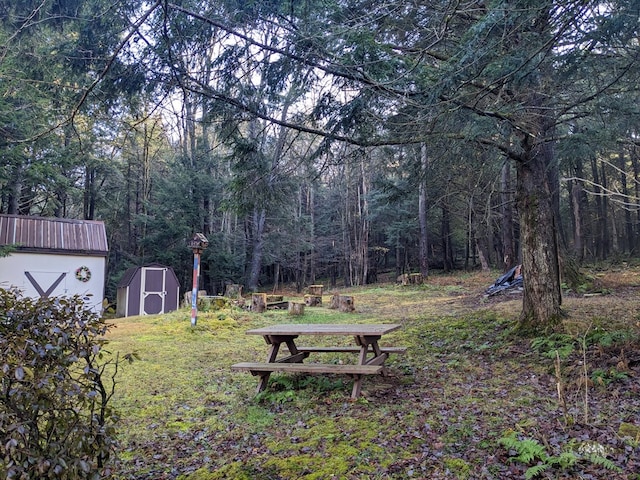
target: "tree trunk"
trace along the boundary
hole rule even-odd
[[[368,181],[368,173],[365,168],[367,158],[363,155],[360,162],[360,172],[361,178],[360,187],[358,191],[358,216],[359,223],[357,231],[359,232],[356,243],[358,251],[358,257],[359,261],[358,270],[358,285],[362,285],[366,284],[369,271],[369,243],[370,231],[369,208],[368,198],[369,192]]]
[[[468,199],[468,207],[467,216],[466,233],[465,256],[465,262],[464,266],[465,270],[475,266],[475,233],[473,223],[474,225],[474,212],[473,197]]]
[[[634,249],[634,244],[633,225],[630,208],[624,208],[624,222],[625,226],[624,231],[623,247],[625,252],[632,253]],[[622,193],[624,197],[624,202],[630,202],[627,178],[627,171],[624,150],[621,148],[619,155],[619,160],[620,178]]]
[[[610,240],[609,225],[609,203],[607,194],[602,196],[602,215],[600,225],[600,236],[602,243],[602,260],[606,259],[609,255],[611,250],[611,240],[613,235]],[[608,188],[608,178],[605,167],[603,162],[601,169],[601,177],[602,193],[607,192]]]
[[[584,259],[583,227],[582,229],[583,222],[583,218],[581,204],[581,198],[582,182],[578,180],[572,181],[570,183],[570,193],[573,222],[573,243],[575,255],[579,263]]]
[[[514,237],[514,218],[511,179],[511,166],[509,162],[504,162],[501,172],[501,239],[503,250],[502,267],[504,272],[508,271],[516,265],[518,260]]]
[[[96,176],[95,168],[87,166],[85,169],[84,196],[83,209],[83,215],[85,220],[93,220],[95,215],[96,188],[95,187]]]
[[[633,171],[634,179],[634,193],[636,199],[640,199],[640,166],[638,160],[637,152],[635,146],[633,146],[631,152],[631,159]],[[636,212],[636,218],[634,226],[634,230],[635,234],[632,236],[633,240],[633,246],[632,248],[635,253],[638,247],[638,241],[640,229],[640,200],[636,200],[635,204]]]
[[[605,242],[603,238],[604,233],[603,224],[603,219],[607,217],[604,211],[602,192],[600,180],[600,176],[598,171],[596,157],[591,157],[591,166],[594,184],[593,188],[594,192],[597,218],[594,223],[596,227],[593,233],[594,250],[596,258],[601,259],[605,259]]]
[[[428,161],[427,153],[425,144],[422,144],[420,152],[421,172],[419,187],[419,197],[418,208],[420,233],[419,246],[419,256],[420,272],[425,279],[429,273],[428,256],[428,242],[427,219],[427,208],[426,204],[427,196],[427,182],[426,177],[427,173]]]
[[[480,262],[482,272],[487,272],[490,270],[489,265],[488,255],[486,251],[479,242],[477,237],[475,241],[476,245],[476,250]]]
[[[395,251],[395,263],[396,277],[400,276],[403,272],[402,251],[402,247],[400,239],[398,234],[396,238]]]
[[[263,209],[254,209],[251,222],[252,230],[252,252],[250,268],[247,285],[249,290],[253,291],[257,290],[264,246],[264,230],[266,215],[266,211]]]
[[[523,307],[518,326],[522,333],[529,334],[544,331],[560,330],[562,320],[560,277],[556,220],[554,216],[553,200],[547,173],[549,162],[539,143],[535,143],[532,137],[528,135],[522,141],[524,155],[517,164],[518,184],[517,195],[518,209],[520,216],[520,225],[524,283],[523,300]]]
[[[447,204],[443,204],[441,208],[442,219],[441,220],[441,240],[443,259],[443,268],[446,273],[454,269],[453,249],[451,237],[450,212]]]

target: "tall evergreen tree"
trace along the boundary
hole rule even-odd
[[[515,164],[517,175],[517,196],[525,288],[521,325],[523,331],[558,328],[562,316],[558,240],[558,166],[553,147],[559,124],[580,113],[586,105],[607,93],[631,71],[636,58],[627,47],[624,55],[611,55],[637,32],[638,8],[625,2],[587,2],[574,0],[546,1],[517,0],[482,2],[375,2],[371,0],[351,0],[339,3],[277,2],[240,4],[225,2],[234,9],[203,12],[177,6],[177,11],[227,32],[230,46],[240,39],[256,51],[282,56],[316,74],[308,90],[325,92],[305,121],[278,118],[245,101],[240,93],[211,89],[211,95],[252,114],[279,124],[362,145],[426,142],[435,135],[492,146]],[[257,33],[265,24],[279,25],[282,34],[278,42],[263,42]],[[463,127],[454,131],[448,129],[454,116]],[[232,51],[221,43],[221,50]]]

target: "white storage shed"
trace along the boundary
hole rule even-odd
[[[83,297],[85,304],[95,312],[101,315],[104,296],[106,267],[108,251],[106,231],[103,222],[82,220],[28,216],[4,215],[0,216],[0,246],[12,246],[16,249],[5,257],[0,257],[0,288],[18,287],[24,295],[32,298],[79,295]]]

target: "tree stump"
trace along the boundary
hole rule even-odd
[[[252,301],[251,310],[257,313],[261,313],[265,311],[267,306],[266,293],[253,293],[252,296]]]
[[[226,297],[233,298],[240,298],[242,293],[242,287],[244,286],[237,284],[227,284],[226,287],[224,296]]]
[[[355,311],[354,300],[352,296],[340,295],[338,299],[338,311],[343,312],[349,313]]]
[[[320,296],[320,298],[323,294],[323,285],[309,285],[308,289],[310,295]]]
[[[305,303],[295,302],[289,302],[288,307],[288,314],[291,315],[304,315],[304,311]]]
[[[419,285],[423,284],[423,275],[420,273],[413,273],[409,275],[409,283],[413,285]]]
[[[335,294],[331,296],[329,308],[332,309],[338,309],[339,305],[339,295],[337,294]]]
[[[322,305],[322,296],[319,295],[307,294],[304,296],[305,304],[308,306],[318,306]]]
[[[185,306],[191,306],[192,302],[192,289],[184,293],[184,298]],[[203,290],[198,290],[198,303],[200,303],[200,297],[207,296],[207,292]]]
[[[221,296],[206,296],[198,299],[198,307],[210,310],[220,310],[224,308],[228,308],[230,305],[230,301],[228,298]]]
[[[331,297],[330,305],[329,308],[333,309],[337,309],[342,312],[351,312],[355,311],[354,300],[353,296],[341,295],[336,294]]]

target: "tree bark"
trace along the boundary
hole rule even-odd
[[[631,159],[634,178],[634,193],[636,199],[640,199],[640,166],[638,160],[637,151],[634,145],[631,150]],[[638,233],[640,230],[640,200],[636,200],[635,204],[636,210],[636,217],[634,225],[633,246],[633,252],[637,249],[639,241],[638,240],[639,236]]]
[[[515,266],[518,260],[514,237],[514,220],[513,203],[511,181],[511,166],[509,162],[504,162],[501,172],[501,239],[503,250],[502,267],[504,272],[506,272]]]
[[[264,229],[266,217],[266,211],[263,209],[254,209],[252,217],[252,252],[250,268],[248,279],[248,289],[251,291],[255,291],[258,286],[259,277],[261,266],[264,243]]]
[[[556,222],[553,205],[553,194],[549,184],[548,172],[549,160],[543,150],[539,140],[534,140],[532,136],[527,135],[523,138],[522,145],[524,154],[517,164],[518,184],[517,204],[520,217],[520,225],[524,283],[523,296],[523,308],[517,328],[523,333],[529,334],[544,331],[560,330],[562,317],[559,258]],[[538,138],[546,138],[543,133]],[[541,132],[546,132],[543,125]]]
[[[583,225],[583,218],[581,204],[581,197],[582,181],[576,180],[569,183],[573,222],[574,223],[573,230],[573,243],[575,255],[578,261],[581,262],[584,258]]]
[[[419,246],[419,255],[420,273],[425,278],[429,275],[428,254],[428,241],[427,218],[427,208],[426,204],[427,198],[427,183],[426,178],[428,163],[427,148],[425,144],[421,144],[420,157],[421,173],[419,187],[419,195],[418,208],[420,233]]]
[[[441,212],[442,216],[441,221],[441,241],[443,260],[443,270],[446,272],[450,272],[454,267],[453,247],[451,237],[450,213],[448,204],[445,203],[441,207]],[[444,199],[444,202],[448,201]]]
[[[605,210],[603,205],[603,201],[600,177],[597,166],[597,161],[595,157],[591,157],[591,167],[593,178],[594,186],[593,186],[595,198],[596,214],[595,224],[596,228],[593,236],[594,250],[596,258],[601,259],[605,259],[605,243],[603,237],[604,233],[603,224],[603,219],[606,218]]]
[[[624,208],[624,222],[625,226],[624,231],[624,236],[623,247],[625,252],[629,253],[633,252],[634,248],[633,221],[632,223],[631,210],[628,208]],[[619,159],[620,179],[622,192],[625,202],[629,202],[629,189],[627,179],[628,174],[626,166],[625,153],[622,147],[619,154]]]

